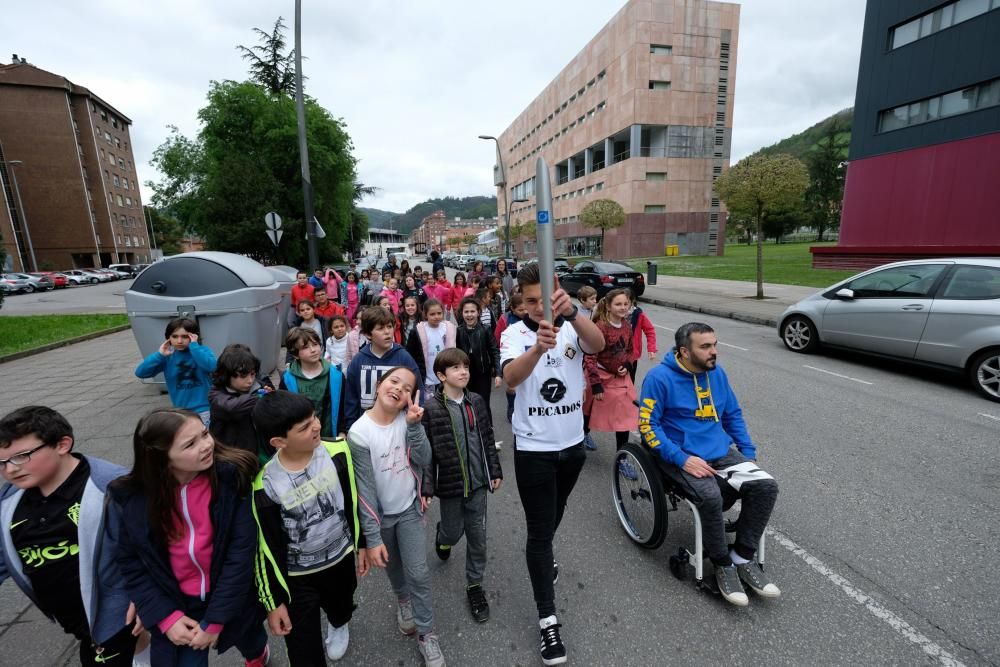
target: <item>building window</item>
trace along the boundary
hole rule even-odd
[[[116,195],[117,205],[119,206],[123,206],[123,197],[120,195]]]
[[[650,53],[660,55],[672,55],[672,46],[666,45],[650,44]]]
[[[649,90],[669,90],[671,87],[671,81],[655,81],[651,80],[649,83]]]
[[[127,190],[131,188],[129,188],[129,183],[128,179],[123,177],[122,179],[124,188]]]
[[[124,159],[120,158],[118,158],[118,164],[120,169],[125,170],[125,163]]]
[[[113,166],[116,164],[116,160],[114,154],[113,154],[109,152],[108,155],[108,159],[109,163]]]
[[[666,172],[646,172],[646,181],[665,181],[667,176]]]
[[[665,205],[647,205],[643,208],[645,213],[661,213],[665,212]]]
[[[110,133],[111,132],[105,131],[104,134],[105,140],[110,144],[112,141],[112,137]]]
[[[115,187],[120,187],[120,182],[119,177],[116,173],[114,176],[113,174],[113,180]]]
[[[916,17],[890,30],[889,38],[890,50],[896,49],[940,31],[995,9],[1000,9],[1000,0],[956,0],[932,11]]]
[[[121,148],[121,142],[119,138],[115,137],[114,140],[116,148]]]
[[[119,128],[118,127],[118,122],[117,118],[112,117],[112,124],[115,129]]]
[[[126,206],[130,208],[132,207],[132,202],[131,197],[125,197]]]
[[[1000,79],[995,79],[984,83],[881,111],[879,115],[879,132],[886,132],[987,108],[1000,106]]]

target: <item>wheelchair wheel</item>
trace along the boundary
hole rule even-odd
[[[630,442],[617,451],[613,463],[612,495],[621,525],[630,539],[643,548],[652,549],[658,548],[665,540],[667,525],[667,509],[659,470],[642,445]]]

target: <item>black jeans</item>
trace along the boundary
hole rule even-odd
[[[125,627],[115,635],[99,647],[94,644],[89,637],[82,637],[80,643],[80,657],[81,665],[88,667],[100,665],[114,667],[118,666],[125,667],[131,667],[138,638],[132,635],[133,623]]]
[[[288,606],[289,618],[294,630],[285,637],[289,664],[317,667],[325,667],[326,663],[321,612],[325,612],[327,618],[332,625],[339,628],[350,621],[355,608],[354,595],[357,585],[355,570],[355,557],[352,552],[335,565],[315,573],[287,577],[291,601]]]
[[[575,485],[586,459],[584,447],[582,442],[560,451],[552,452],[532,452],[515,450],[515,472],[518,490],[525,516],[527,535],[525,555],[539,617],[543,618],[555,614],[553,578],[553,538],[562,518],[567,501]]]

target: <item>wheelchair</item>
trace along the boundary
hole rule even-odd
[[[700,590],[718,593],[714,577],[705,578],[701,519],[696,506],[681,487],[662,473],[648,448],[633,434],[629,442],[616,451],[613,464],[612,496],[619,520],[627,536],[640,547],[651,550],[659,548],[666,538],[669,513],[677,511],[680,505],[685,504],[691,510],[694,526],[694,545],[692,551],[682,545],[669,559],[669,569],[678,580],[685,580],[693,566],[695,587]],[[763,569],[765,561],[765,539],[762,534],[757,550],[756,559]],[[735,522],[726,519],[727,537],[735,533]],[[723,508],[729,510],[736,500]]]

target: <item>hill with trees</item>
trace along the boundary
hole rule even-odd
[[[371,208],[360,208],[368,217],[369,227],[387,227],[392,220],[392,225],[397,231],[406,234],[418,227],[423,219],[438,210],[443,210],[447,218],[494,218],[497,213],[497,202],[495,196],[449,197],[429,199],[412,207],[404,213],[397,213]]]
[[[835,143],[843,147],[843,158],[847,159],[847,147],[850,141],[853,119],[853,108],[847,108],[825,119],[805,130],[784,139],[772,145],[759,149],[754,155],[768,155],[787,154],[801,160],[806,160],[809,153],[814,150],[816,146],[828,139],[830,127],[835,126],[837,130]]]

